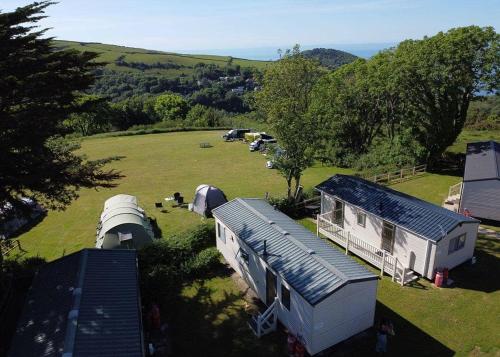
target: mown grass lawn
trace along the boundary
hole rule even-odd
[[[63,212],[50,212],[42,222],[19,238],[26,255],[40,255],[51,260],[80,249],[94,246],[95,228],[105,199],[117,193],[129,193],[137,196],[141,205],[149,215],[156,217],[164,236],[180,232],[199,223],[202,218],[184,209],[166,206],[166,213],[154,208],[155,203],[179,190],[188,202],[192,199],[196,185],[207,183],[220,187],[230,199],[236,197],[263,197],[267,191],[274,196],[282,195],[285,190],[284,181],[275,170],[265,169],[265,158],[257,153],[250,153],[246,145],[239,143],[225,143],[220,139],[221,132],[187,132],[125,137],[94,138],[83,141],[82,151],[91,158],[122,156],[121,160],[110,165],[125,175],[114,189],[82,190],[79,198]],[[401,287],[385,277],[379,282],[377,317],[388,316],[394,321],[397,335],[389,342],[392,355],[500,355],[500,289],[498,277],[500,273],[500,245],[498,240],[482,237],[477,246],[478,263],[474,266],[466,265],[452,271],[451,276],[456,282],[453,288],[437,289],[424,279],[414,286]],[[176,318],[172,328],[176,337],[174,345],[182,355],[279,355],[284,353],[285,340],[283,334],[276,334],[256,341],[247,326],[248,313],[242,293],[227,272],[183,288],[181,305],[173,307],[181,318]],[[392,187],[438,204],[442,202],[449,186],[460,181],[460,176],[430,174]],[[374,334],[370,332],[355,341],[339,345],[335,352],[344,355],[365,355],[373,353]],[[351,171],[318,165],[305,171],[303,185],[309,188],[336,173],[347,173]],[[210,142],[214,147],[205,149],[198,148],[200,142]],[[315,232],[315,225],[309,221],[301,222]]]

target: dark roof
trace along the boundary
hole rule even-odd
[[[60,356],[64,353],[70,353],[74,356],[143,356],[142,328],[136,257],[136,252],[132,250],[86,249],[59,259],[47,264],[41,268],[33,281],[10,349],[9,356]]]
[[[346,284],[358,281],[378,279],[375,275],[355,261],[313,234],[304,227],[273,207],[263,199],[245,199],[237,198],[213,210],[213,214],[252,249],[257,255],[266,260],[269,265],[311,305],[315,305]],[[266,243],[267,256],[263,258],[263,251],[264,239]]]
[[[469,181],[493,179],[500,179],[500,144],[494,141],[489,141],[485,142],[467,143],[466,162],[464,176],[464,181]]]
[[[478,222],[473,219],[411,196],[357,177],[338,174],[316,186],[316,189],[338,198],[383,219],[433,241],[439,241],[459,224],[463,223]]]

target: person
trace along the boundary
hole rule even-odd
[[[378,355],[384,355],[387,351],[387,343],[388,335],[394,336],[394,332],[393,325],[390,321],[385,318],[383,318],[380,323],[377,332],[377,337],[376,346],[375,350]]]

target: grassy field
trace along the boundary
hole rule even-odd
[[[257,153],[250,153],[246,145],[238,142],[230,143],[223,142],[220,137],[223,132],[185,132],[181,133],[120,137],[91,138],[83,141],[82,151],[91,158],[110,156],[122,156],[121,160],[111,164],[125,176],[116,188],[99,190],[82,190],[79,198],[63,212],[50,212],[44,220],[19,238],[26,255],[39,255],[52,259],[94,244],[95,227],[105,199],[117,193],[129,193],[137,196],[141,205],[149,215],[156,217],[164,236],[182,231],[199,223],[203,219],[183,208],[166,207],[166,213],[154,208],[155,203],[179,190],[187,202],[191,200],[197,185],[207,183],[220,187],[230,199],[236,197],[264,197],[266,191],[275,196],[285,193],[285,182],[276,171],[265,169],[265,158]],[[390,355],[422,355],[435,356],[466,355],[500,355],[500,287],[498,277],[500,273],[500,241],[482,236],[477,246],[478,263],[473,266],[467,265],[451,271],[451,278],[457,281],[453,288],[439,290],[423,279],[413,286],[400,287],[385,276],[379,283],[377,310],[377,317],[386,316],[394,321],[397,335],[389,341]],[[213,277],[185,287],[182,294],[182,303],[175,307],[176,317],[172,322],[175,351],[182,355],[248,355],[275,356],[284,354],[286,342],[283,333],[276,333],[259,340],[255,339],[247,326],[248,306],[241,290],[226,270]],[[445,196],[449,186],[460,181],[458,176],[431,173],[392,187],[438,204]],[[370,355],[375,344],[373,330],[355,339],[339,345],[334,352],[338,355]],[[305,171],[303,182],[307,189],[336,173],[350,173],[346,170],[318,165]],[[209,142],[214,146],[206,149],[198,148],[200,142]],[[313,222],[302,220],[305,226],[315,231]],[[461,137],[461,146],[466,138],[478,139],[470,133],[468,137]]]
[[[108,63],[107,68],[118,71],[137,72],[142,72],[140,70],[128,67],[118,66],[113,62],[121,56],[125,62],[142,62],[147,64],[162,63],[170,63],[185,66],[184,68],[174,69],[149,69],[144,71],[144,73],[155,74],[161,74],[171,78],[177,77],[183,73],[189,75],[193,73],[193,66],[201,62],[208,64],[214,64],[222,66],[227,64],[229,57],[223,56],[188,54],[182,54],[167,52],[120,46],[97,43],[88,43],[72,41],[63,41],[59,40],[54,42],[58,47],[75,49],[79,51],[88,51],[100,53],[99,60]],[[237,64],[243,67],[253,67],[261,69],[265,68],[270,62],[266,61],[262,61],[233,58],[233,64]]]

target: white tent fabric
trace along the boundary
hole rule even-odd
[[[202,184],[197,187],[195,191],[195,195],[193,203],[193,211],[197,213],[206,217],[211,217],[211,211],[221,205],[227,202],[227,198],[221,190],[216,187],[205,184]]]
[[[149,221],[143,209],[138,206],[136,197],[131,195],[119,194],[105,201],[104,207],[96,233],[96,248],[119,248],[121,243],[120,234],[126,233],[132,238],[134,247],[138,248],[152,241],[154,234]]]

